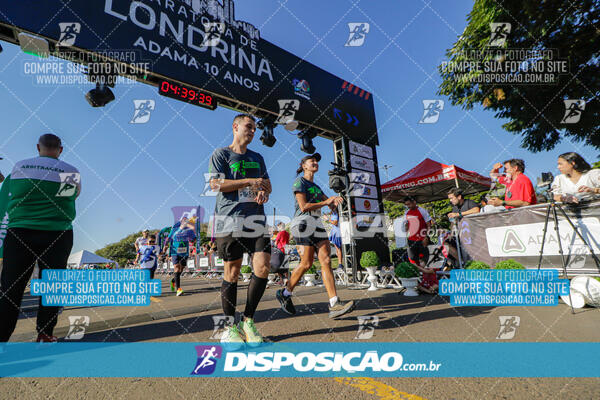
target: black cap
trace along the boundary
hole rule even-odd
[[[304,156],[301,160],[301,164],[305,162],[306,160],[311,159],[315,159],[318,163],[321,159],[321,155],[318,153],[313,153],[315,154]]]
[[[299,167],[296,172],[296,174],[299,174],[303,171],[302,166],[305,161],[311,159],[315,159],[318,163],[321,159],[321,155],[318,153],[313,153],[315,154],[304,156],[301,160],[299,166]]]

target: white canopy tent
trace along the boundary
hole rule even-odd
[[[78,252],[74,253],[69,256],[67,264],[69,268],[80,268],[86,264],[115,264],[117,269],[120,265],[115,261],[99,256],[93,253],[86,250],[83,250]]]

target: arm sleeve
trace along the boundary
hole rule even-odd
[[[301,180],[302,179],[297,179],[294,183],[292,189],[294,196],[296,192],[306,193],[306,189],[303,184]]]
[[[432,220],[428,212],[424,208],[420,207],[419,206],[419,210],[424,219],[426,223]]]
[[[589,176],[589,181],[593,188],[599,188],[600,186],[600,169],[593,169],[588,172]]]
[[[213,152],[209,161],[209,173],[212,174],[221,173],[219,174],[224,174],[224,178],[227,178],[228,166],[226,160],[222,152],[218,149]]]
[[[259,155],[260,156],[259,161],[261,172],[261,178],[266,179],[270,179],[268,173],[265,162],[263,157]]]
[[[561,186],[561,181],[560,176],[562,175],[557,175],[559,176],[554,177],[554,179],[551,186],[552,192],[555,195],[563,195],[563,189]]]

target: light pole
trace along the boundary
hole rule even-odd
[[[392,168],[394,166],[390,165],[387,165],[387,164],[380,167],[381,168],[385,170],[386,178],[387,178],[386,181],[389,181],[389,174],[388,170]]]

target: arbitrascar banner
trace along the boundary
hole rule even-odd
[[[494,264],[502,260],[513,259],[528,267],[537,267],[542,244],[544,243],[542,263],[543,267],[563,268],[560,253],[561,245],[567,264],[567,268],[581,273],[590,272],[599,272],[600,266],[596,266],[591,250],[600,258],[600,201],[578,206],[563,206],[564,211],[580,233],[581,237],[576,233],[571,225],[558,209],[558,236],[551,212],[544,241],[544,232],[547,204],[525,207],[497,213],[478,214],[465,217],[460,222],[461,241],[468,258]]]

